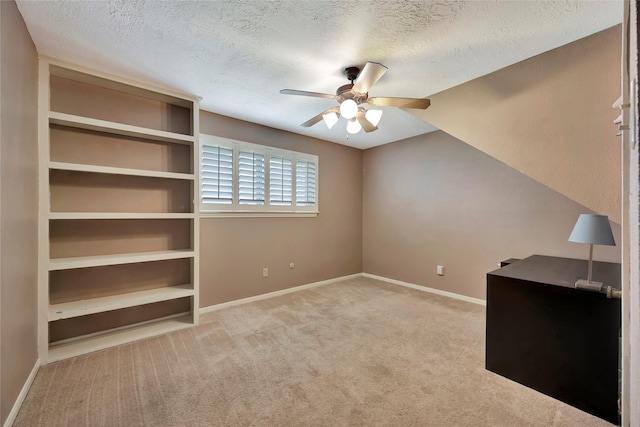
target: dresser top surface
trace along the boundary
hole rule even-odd
[[[588,260],[575,259],[538,255],[534,255],[488,273],[491,275],[552,285],[573,288],[576,281],[580,279],[586,279],[588,270]],[[614,288],[620,289],[621,277],[621,264],[615,263],[593,261],[592,280]]]

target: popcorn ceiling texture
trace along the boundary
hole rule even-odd
[[[353,135],[345,140],[344,120],[330,131],[322,124],[305,129],[298,125],[336,103],[330,100],[279,95],[279,90],[285,88],[331,93],[348,81],[342,74],[344,67],[373,61],[382,63],[390,69],[371,91],[370,96],[426,97],[619,23],[622,17],[622,1],[344,1],[173,1],[160,2],[139,0],[74,2],[58,1],[38,2],[18,0],[17,4],[40,54],[178,89],[203,97],[202,108],[219,114],[357,147],[364,148],[403,139],[434,130],[433,126],[400,109],[386,108],[378,132]]]

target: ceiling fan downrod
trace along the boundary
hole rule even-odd
[[[351,66],[344,69],[344,73],[350,81],[350,83],[339,87],[336,92],[337,100],[340,104],[344,101],[348,99],[352,99],[358,105],[366,101],[366,96],[357,96],[352,90],[354,86],[354,82],[360,74],[360,68],[355,66]]]

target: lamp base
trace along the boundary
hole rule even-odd
[[[575,288],[578,289],[582,289],[594,291],[599,292],[601,292],[603,284],[601,282],[589,281],[584,279],[580,279],[575,282]]]

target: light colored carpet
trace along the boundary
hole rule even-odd
[[[368,279],[355,279],[226,309],[201,316],[201,326],[42,366],[15,422],[19,426],[439,426],[607,426],[611,424],[492,373],[484,369],[484,307]]]

